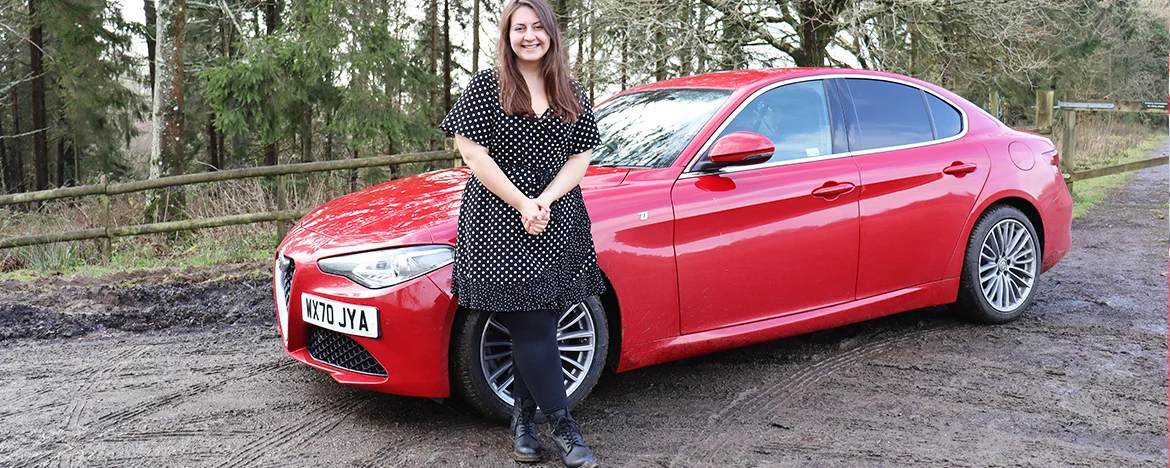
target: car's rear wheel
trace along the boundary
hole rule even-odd
[[[496,312],[460,309],[454,325],[451,350],[452,390],[455,395],[481,414],[496,420],[506,420],[511,416],[513,375],[512,344],[508,330],[495,319]],[[570,407],[574,407],[585,398],[595,385],[604,368],[608,349],[608,328],[604,310],[598,298],[591,297],[559,313],[557,340],[561,358],[562,372]]]
[[[978,220],[968,241],[960,283],[958,304],[963,312],[972,320],[987,323],[1003,323],[1016,319],[1029,307],[1035,294],[1041,261],[1041,251],[1036,232],[1030,220],[1019,210],[1011,206],[1001,205],[988,210]]]

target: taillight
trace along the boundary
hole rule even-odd
[[[1055,149],[1041,153],[1041,158],[1049,161],[1052,166],[1060,167],[1060,159],[1059,152]]]

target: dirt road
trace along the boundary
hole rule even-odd
[[[954,319],[945,308],[924,309],[830,331],[604,377],[592,396],[575,412],[589,442],[607,466],[1167,466],[1167,331],[1168,171],[1164,166],[1137,173],[1104,207],[1075,222],[1073,252],[1041,279],[1036,303],[1021,320],[1002,326],[973,325]],[[0,466],[517,466],[507,457],[507,430],[453,406],[430,400],[389,396],[347,388],[285,356],[271,322],[273,315],[267,281],[255,279],[120,287],[75,279],[0,286]]]

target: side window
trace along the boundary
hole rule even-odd
[[[770,90],[751,101],[722,132],[719,137],[738,131],[754,132],[769,138],[775,146],[775,153],[768,162],[791,160],[832,154],[832,140],[830,119],[823,81],[816,80],[790,84]]]
[[[864,79],[845,79],[855,111],[860,135],[859,144],[851,148],[853,151],[903,145],[934,140],[930,119],[922,96],[923,92],[916,88],[892,82]]]
[[[962,130],[962,117],[958,110],[953,107],[932,94],[926,93],[927,100],[933,120],[937,138],[940,139],[950,137],[959,134]]]

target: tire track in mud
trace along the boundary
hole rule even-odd
[[[276,448],[287,446],[291,448],[302,447],[319,436],[327,433],[345,421],[356,408],[370,401],[370,396],[352,390],[349,395],[325,405],[317,406],[311,411],[303,413],[262,436],[249,442],[235,451],[227,460],[215,466],[224,468],[257,466],[257,461],[264,456],[273,454]]]
[[[219,436],[232,437],[254,434],[256,431],[248,430],[214,430],[192,429],[176,429],[172,430],[146,431],[131,432],[101,436],[94,439],[97,440],[115,442],[128,442],[151,441],[164,438],[171,438]]]
[[[419,466],[419,464],[407,465],[413,458],[413,453],[402,448],[416,446],[425,440],[434,438],[435,431],[413,431],[408,437],[401,440],[396,440],[382,449],[374,453],[371,458],[362,462],[353,462],[352,465],[361,468],[375,468],[387,466],[397,467],[406,466]],[[443,408],[457,416],[449,425],[442,426],[441,431],[445,433],[459,434],[466,430],[482,429],[485,423],[479,418],[483,416],[442,404]],[[503,430],[491,431],[496,436],[492,437],[502,449],[506,447],[510,450],[512,439]],[[428,466],[426,463],[420,466]]]
[[[881,355],[897,345],[938,335],[962,326],[960,324],[946,323],[931,326],[925,329],[911,331],[901,334],[878,339],[835,354],[827,358],[802,367],[792,374],[778,377],[761,390],[758,386],[746,389],[740,393],[727,405],[707,418],[712,424],[725,419],[742,419],[754,421],[766,421],[793,399],[804,394],[825,378],[864,359]],[[736,437],[737,432],[725,430],[720,432],[712,432],[695,443],[686,445],[687,449],[682,450],[670,461],[669,466],[690,466],[696,463],[714,463]],[[859,337],[856,340],[873,340],[875,335]]]
[[[63,411],[66,416],[66,420],[63,428],[68,431],[74,431],[80,428],[80,422],[89,403],[89,397],[97,384],[109,381],[108,377],[128,360],[138,358],[148,351],[149,346],[139,345],[127,348],[100,365],[91,366],[78,372],[84,379],[74,391],[74,395],[81,397],[72,399]]]
[[[198,395],[220,389],[229,383],[293,366],[296,361],[280,359],[281,360],[258,364],[242,368],[247,373],[231,378],[224,378],[211,382],[204,382],[188,386],[184,389],[123,410],[107,413],[98,418],[99,424],[95,425],[89,436],[95,438],[106,432],[128,423],[132,422],[145,415]]]

